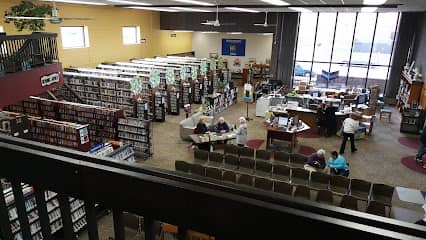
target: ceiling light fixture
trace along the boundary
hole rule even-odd
[[[273,33],[259,33],[258,35],[268,36],[273,35]]]
[[[375,7],[362,7],[361,10],[361,12],[368,13],[374,12],[379,8]]]
[[[288,9],[299,12],[312,12],[312,11],[306,8],[298,7],[289,7]]]
[[[229,32],[226,34],[235,35],[242,34],[242,32]]]
[[[382,5],[388,1],[386,0],[363,0],[363,4],[366,5]]]
[[[153,5],[149,3],[137,2],[133,1],[119,0],[107,0],[108,2],[120,4],[136,5],[146,6]]]
[[[234,7],[225,7],[225,9],[236,11],[243,12],[258,13],[259,13],[259,11],[251,9],[244,8]]]
[[[290,4],[284,1],[278,0],[261,0],[261,1],[274,5],[281,6],[290,5]]]
[[[66,3],[77,4],[94,5],[107,5],[106,3],[92,2],[87,1],[71,0],[42,0],[40,1],[51,2],[55,2]]]
[[[175,30],[172,32],[179,33],[190,33],[194,31],[190,30]]]
[[[193,0],[172,0],[178,2],[191,4],[195,5],[208,6],[214,6],[214,4],[210,3],[204,2]]]
[[[214,12],[210,10],[199,9],[195,8],[177,7],[171,7],[171,9],[172,9],[189,12]]]
[[[143,10],[156,11],[173,12],[178,12],[178,10],[170,9],[171,8],[166,8],[150,7],[127,7],[125,8],[136,9]]]
[[[220,32],[212,31],[209,31],[205,32],[200,32],[203,34],[217,34]]]

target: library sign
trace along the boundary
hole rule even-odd
[[[48,75],[42,76],[40,79],[42,88],[43,87],[48,86],[52,84],[57,83],[60,81],[60,74],[58,71],[57,73],[53,73]]]

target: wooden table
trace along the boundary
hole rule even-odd
[[[193,134],[189,135],[192,141],[200,147],[203,146],[202,148],[209,151],[212,151],[212,143],[219,141],[223,141],[233,139],[237,138],[236,137],[236,133],[234,132],[229,132],[225,133],[219,134],[214,133],[206,134]]]
[[[267,132],[266,143],[266,148],[268,149],[273,139],[276,139],[290,142],[292,147],[291,148],[292,150],[296,146],[297,140],[297,133],[299,133],[307,130],[311,128],[308,125],[302,121],[302,126],[299,128],[294,128],[290,130],[283,128],[276,128],[271,126],[267,126],[266,128]]]

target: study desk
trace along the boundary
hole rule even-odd
[[[265,127],[267,131],[266,144],[266,148],[269,149],[270,143],[271,145],[273,139],[288,141],[290,142],[292,147],[291,148],[292,150],[296,146],[297,140],[297,133],[299,133],[307,130],[311,128],[310,127],[302,121],[302,123],[301,127],[297,128],[292,127],[294,128],[291,130],[286,129],[288,128],[278,128],[270,126]]]
[[[318,131],[318,127],[316,123],[316,119],[317,111],[315,110],[300,107],[294,108],[287,108],[271,107],[270,110],[276,116],[284,115],[288,114],[289,117],[293,117],[298,114],[300,120],[301,120],[310,127],[313,131],[317,132]]]
[[[237,138],[236,137],[236,133],[232,131],[233,132],[230,132],[219,134],[212,133],[208,134],[193,134],[189,135],[189,136],[194,143],[197,144],[205,143],[210,142],[208,143],[214,142],[228,140]]]

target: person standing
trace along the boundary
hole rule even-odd
[[[356,147],[354,142],[355,134],[359,126],[359,122],[358,119],[355,114],[351,114],[350,117],[346,118],[343,122],[343,126],[342,124],[343,129],[342,133],[343,137],[342,143],[340,149],[340,154],[344,154],[345,149],[346,145],[347,139],[350,138],[351,146],[351,151],[352,153],[357,151]]]
[[[324,171],[326,165],[325,160],[325,150],[321,149],[318,150],[318,151],[308,156],[308,159],[304,165],[304,169],[308,171],[315,171],[313,172],[320,171]]]
[[[331,169],[330,170],[330,175],[338,175],[348,177],[349,175],[349,167],[344,157],[340,155],[338,155],[337,151],[333,151],[332,150],[331,155],[327,163],[327,168]]]
[[[422,167],[426,169],[426,163],[422,158],[426,153],[426,127],[425,127],[422,132],[421,136],[420,137],[420,147],[416,155],[416,161],[418,164],[422,164]]]
[[[239,124],[240,124],[237,130],[236,137],[236,139],[237,145],[241,147],[245,145],[247,141],[247,132],[248,134],[246,120],[244,117],[240,117],[239,120]]]

